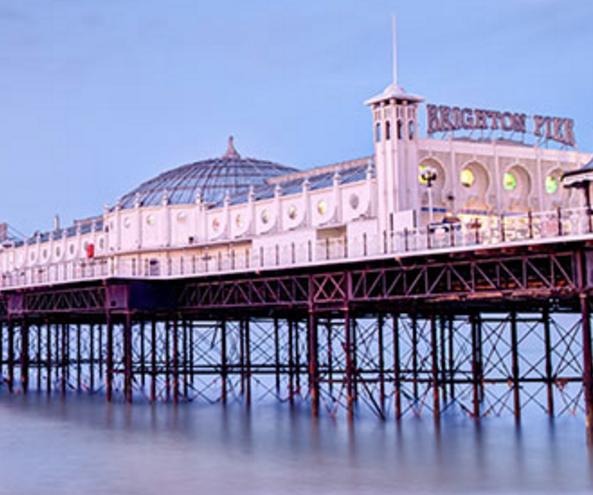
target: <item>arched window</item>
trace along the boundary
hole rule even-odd
[[[399,140],[403,139],[403,124],[401,120],[398,120],[397,123],[397,136]]]
[[[386,121],[385,137],[387,141],[391,139],[391,128],[390,121]]]
[[[382,124],[378,123],[376,125],[376,134],[375,136],[376,142],[380,142],[381,140],[381,125]]]
[[[412,140],[414,139],[414,121],[409,121],[409,139]]]

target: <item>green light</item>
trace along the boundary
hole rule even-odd
[[[420,184],[426,185],[427,183],[426,179],[425,178],[426,165],[420,165],[419,170],[418,180]]]
[[[512,191],[516,189],[517,185],[517,180],[514,174],[509,172],[504,173],[503,182],[503,186],[505,190]]]
[[[545,189],[548,194],[555,194],[558,190],[558,182],[556,178],[552,176],[547,176],[545,180]]]

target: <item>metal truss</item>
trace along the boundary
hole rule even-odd
[[[552,252],[525,250],[511,253],[483,251],[459,258],[443,256],[429,259],[414,258],[283,273],[249,274],[186,280],[144,282],[119,280],[87,285],[3,293],[0,302],[0,378],[9,391],[22,394],[33,388],[51,393],[83,392],[104,394],[108,400],[224,403],[239,402],[249,405],[271,398],[290,404],[309,404],[313,414],[353,417],[368,410],[382,419],[430,415],[437,420],[444,414],[463,414],[476,419],[489,416],[512,415],[519,421],[526,407],[554,416],[586,414],[593,435],[593,368],[591,352],[589,256],[581,245]]]

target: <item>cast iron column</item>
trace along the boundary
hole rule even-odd
[[[580,294],[582,318],[583,361],[583,381],[586,416],[586,425],[589,444],[593,446],[593,372],[592,357],[591,334],[590,311],[588,300],[586,294]]]

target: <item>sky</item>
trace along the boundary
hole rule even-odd
[[[426,97],[426,102],[574,118],[579,149],[593,152],[593,0],[345,0],[0,0],[0,219],[27,235],[52,228],[54,216],[59,213],[63,224],[102,213],[104,207],[145,180],[175,166],[222,155],[231,133],[240,154],[303,168],[366,156],[373,153],[371,113],[363,102],[383,90],[391,81],[391,16],[398,16],[398,83],[408,91]]]

